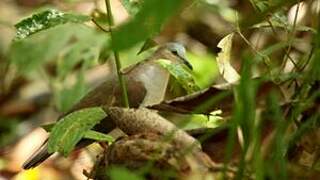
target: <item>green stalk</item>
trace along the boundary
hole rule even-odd
[[[116,65],[116,69],[119,82],[121,87],[122,93],[122,102],[124,106],[125,107],[129,108],[129,104],[128,95],[125,82],[124,83],[124,79],[121,73],[121,65],[120,60],[119,53],[117,50],[113,50],[114,52],[114,56]],[[108,20],[109,26],[109,30],[111,37],[111,41],[113,41],[113,33],[112,28],[114,24],[114,21],[111,9],[110,0],[105,0],[107,11]]]

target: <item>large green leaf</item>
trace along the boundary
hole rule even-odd
[[[15,40],[20,40],[40,31],[44,30],[63,24],[70,22],[75,23],[81,23],[90,20],[89,16],[82,15],[78,15],[67,13],[62,12],[54,9],[49,9],[51,10],[46,10],[42,12],[35,14],[30,17],[23,20],[16,24],[15,26],[17,30]]]
[[[184,64],[180,64],[172,63],[172,61],[164,59],[159,59],[157,62],[163,67],[169,71],[170,73],[188,93],[192,93],[197,91],[201,89],[196,85],[196,84],[194,80],[193,75],[188,71],[186,69],[183,65]]]
[[[99,122],[107,116],[103,109],[98,107],[92,108],[86,108],[72,113],[66,116],[59,121],[57,123],[53,128],[48,141],[48,149],[49,153],[58,152],[66,156],[72,151],[75,146],[84,136],[86,132],[92,128]]]
[[[42,33],[37,34],[29,38],[18,41],[14,41],[11,46],[10,51],[10,58],[11,62],[17,66],[19,73],[26,73],[31,71],[38,67],[43,63],[54,58],[66,45],[72,36],[72,33],[75,32],[74,27],[66,25],[68,26],[61,26],[54,28]]]
[[[181,0],[148,0],[143,3],[140,10],[132,20],[125,24],[115,29],[113,39],[113,48],[120,50],[126,49],[131,47],[139,42],[146,40],[148,38],[150,38],[160,32],[162,26],[170,16],[177,12],[180,6],[183,1]]]
[[[50,60],[59,59],[56,57],[60,56],[61,63],[58,64],[58,73],[60,77],[66,75],[73,66],[81,60],[90,59],[96,59],[100,52],[107,40],[107,36],[101,33],[99,33],[84,25],[80,24],[64,24],[33,35],[28,38],[13,42],[10,49],[10,61],[16,65],[18,69],[18,72],[23,74],[28,73],[40,67],[44,63]]]

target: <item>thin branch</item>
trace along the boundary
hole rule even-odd
[[[288,57],[295,67],[296,68],[298,68],[298,65],[296,63],[287,51],[285,51],[285,55]],[[269,20],[271,19],[267,19],[267,21],[272,30],[273,33],[276,38],[277,36],[277,34],[275,29],[271,21]]]
[[[271,67],[270,62],[270,60],[268,56],[258,51],[246,38],[241,32],[239,26],[237,29],[237,32],[247,45],[251,48],[253,52],[264,59],[264,61],[263,61],[267,66],[268,67],[270,68]]]
[[[237,17],[237,23],[236,30],[237,32],[240,36],[251,49],[253,52],[263,58],[263,62],[265,63],[267,67],[269,68],[271,67],[270,62],[270,60],[268,56],[258,51],[247,39],[242,33],[240,27],[238,19],[238,15]],[[271,72],[270,69],[269,70],[269,72]]]
[[[298,72],[302,72],[306,67],[309,63],[312,57],[313,53],[315,49],[315,48],[313,45],[312,48],[310,52],[306,61],[299,70]]]
[[[269,25],[272,30],[273,33],[276,38],[277,36],[277,34],[275,28],[269,18],[268,17],[267,21]]]

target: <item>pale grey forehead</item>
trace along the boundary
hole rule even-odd
[[[179,43],[167,43],[167,47],[170,51],[174,52],[172,51],[176,51],[178,54],[182,54],[181,55],[186,53],[185,47],[181,44]]]

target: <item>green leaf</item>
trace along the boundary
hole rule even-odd
[[[109,168],[108,175],[109,175],[111,180],[128,180],[126,179],[135,180],[144,180],[144,178],[143,177],[138,175],[138,174],[131,171],[125,168],[116,166],[112,166],[114,167]]]
[[[218,68],[220,73],[227,82],[233,84],[231,83],[236,83],[240,78],[240,76],[235,69],[231,66],[230,61],[231,57],[231,53],[232,43],[233,33],[231,33],[223,38],[218,44],[217,47],[221,48],[221,52],[219,54],[218,52],[217,60]]]
[[[59,62],[57,70],[60,77],[65,76],[74,66],[76,64],[82,60],[96,60],[102,48],[106,44],[108,36],[84,25],[80,24],[64,24],[39,33],[22,40],[13,42],[9,53],[10,57],[10,61],[16,65],[19,73],[24,74],[28,73],[50,60],[56,60],[60,57],[61,62]]]
[[[173,15],[178,9],[183,1],[181,0],[149,0],[143,2],[141,9],[132,20],[125,24],[115,29],[113,39],[113,48],[117,50],[123,50],[129,48],[138,43],[152,37],[160,32],[161,28],[171,15]]]
[[[77,34],[76,37],[77,41],[74,43],[68,46],[66,51],[62,54],[63,58],[62,57],[60,62],[59,60],[57,71],[58,71],[58,76],[62,79],[64,79],[68,74],[75,66],[81,62],[88,61],[93,62],[90,64],[99,62],[98,61],[100,51],[101,52],[104,45],[107,41],[107,36],[103,33],[99,33],[95,31],[92,29],[87,28]]]
[[[191,63],[193,67],[193,71],[192,72],[194,76],[195,80],[195,82],[199,85],[201,89],[206,88],[212,85],[214,80],[219,74],[218,70],[217,63],[214,56],[208,53],[203,53],[195,54],[197,53],[188,52],[187,55],[188,59]]]
[[[47,132],[51,132],[52,128],[54,127],[56,123],[49,123],[51,124],[46,124],[41,126],[41,128],[42,128]]]
[[[19,136],[19,131],[17,131],[17,130],[19,126],[20,119],[18,119],[11,117],[4,117],[0,116],[0,122],[7,122],[5,123],[0,123],[0,148],[3,148],[8,146],[14,142]],[[1,161],[0,163],[1,165]]]
[[[115,141],[115,140],[112,136],[102,133],[92,130],[89,130],[87,131],[86,131],[83,137],[84,138],[93,140],[101,142],[107,142],[111,143]],[[57,123],[52,123],[50,124],[43,125],[41,126],[45,131],[50,132],[51,132],[53,128],[56,124]]]
[[[61,51],[62,51],[72,37],[73,33],[77,32],[76,28],[80,28],[77,25],[76,27],[65,25],[64,26],[60,26],[49,30],[44,33],[40,33],[33,36],[29,38],[18,41],[13,41],[9,53],[10,57],[10,61],[16,65],[19,73],[24,74],[29,72],[40,66],[43,63],[54,58]]]
[[[255,9],[261,11],[259,12],[263,12],[267,10],[270,6],[269,3],[271,3],[266,0],[252,0],[250,1],[255,8]]]
[[[15,40],[20,40],[25,38],[40,31],[44,30],[63,24],[70,22],[75,23],[82,23],[90,20],[89,16],[82,15],[78,15],[67,13],[62,12],[54,9],[49,9],[51,10],[46,10],[42,12],[35,14],[30,17],[23,20],[16,24],[15,26],[17,30]]]
[[[92,130],[88,130],[84,135],[84,138],[93,140],[101,142],[107,142],[111,143],[115,141],[115,140],[112,136]]]
[[[82,71],[81,70],[78,74],[76,83],[71,87],[67,87],[63,86],[61,90],[59,90],[54,94],[56,99],[56,103],[58,110],[62,112],[66,112],[72,108],[72,106],[80,100],[86,92],[87,89],[84,80],[84,75]]]
[[[99,53],[104,45],[107,41],[106,36],[90,29],[90,30],[82,32],[76,38],[79,40],[74,43],[69,45],[65,53],[60,53],[61,56],[64,56],[58,61],[57,74],[58,76],[57,81],[62,84],[57,86],[54,96],[55,95],[56,104],[59,110],[59,111],[66,112],[83,96],[87,89],[85,85],[84,78],[84,74],[87,69],[97,64],[98,62]],[[77,76],[77,80],[75,84],[70,87],[70,82],[65,78],[72,72],[73,74],[76,70]],[[75,68],[76,65],[80,65],[80,68]]]
[[[103,119],[107,116],[103,109],[99,107],[92,108],[86,108],[72,113],[64,117],[59,121],[57,123],[53,128],[48,141],[48,153],[58,152],[66,156],[72,151],[75,146],[84,136],[87,131],[92,128]]]
[[[130,15],[134,15],[140,10],[141,6],[141,5],[143,2],[143,0],[121,0],[121,2],[122,4]]]
[[[172,61],[164,59],[159,59],[157,62],[163,67],[168,70],[173,77],[177,80],[188,93],[192,93],[197,91],[201,89],[196,85],[196,84],[192,75],[189,71],[187,71],[183,64],[178,64],[172,63]]]
[[[261,54],[265,55],[266,56],[272,55],[272,53],[274,53],[283,49],[284,47],[285,49],[288,45],[288,42],[278,42],[280,43],[275,43],[269,46],[262,50],[260,50]],[[254,60],[255,62],[259,62],[263,61],[263,57],[261,56],[255,56]]]

